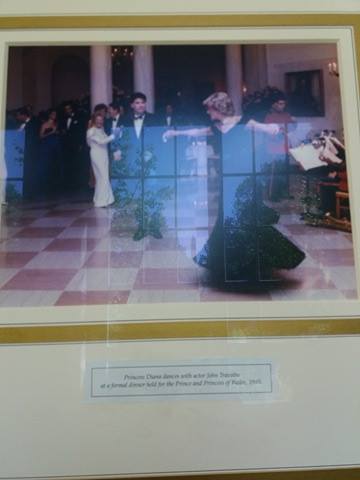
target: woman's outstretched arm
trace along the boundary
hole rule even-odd
[[[277,135],[280,131],[280,126],[274,123],[264,124],[266,123],[260,123],[252,119],[250,119],[246,124],[246,128],[251,128],[257,131],[263,132],[272,135]]]
[[[165,141],[171,138],[179,136],[187,136],[194,137],[207,136],[212,134],[212,131],[210,127],[204,127],[200,128],[196,128],[180,130],[170,130],[166,131],[163,135],[163,140]]]
[[[87,132],[86,136],[89,147],[91,143],[95,143],[99,145],[105,145],[109,143],[114,140],[115,136],[114,134],[108,135],[110,136],[98,137],[96,134],[93,128],[91,128],[87,130]]]

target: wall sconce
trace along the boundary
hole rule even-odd
[[[245,84],[243,84],[242,89],[242,93],[245,94],[247,93],[247,88]]]
[[[336,62],[329,62],[328,65],[328,71],[330,75],[334,76],[339,77],[339,75],[338,66]]]

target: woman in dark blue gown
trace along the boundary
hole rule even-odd
[[[38,177],[39,181],[39,190],[41,193],[46,195],[54,192],[54,191],[60,182],[60,142],[57,119],[57,114],[56,110],[50,110],[47,115],[46,119],[42,125],[40,131],[39,161],[38,166],[39,173]]]
[[[263,202],[262,193],[266,182],[263,170],[266,160],[263,147],[266,136],[278,133],[279,127],[274,124],[263,124],[250,119],[244,125],[240,116],[234,115],[234,108],[230,98],[226,93],[218,92],[207,98],[203,103],[212,122],[211,127],[166,132],[165,138],[180,135],[197,136],[208,135],[220,159],[219,172],[219,202],[217,219],[209,238],[199,253],[194,257],[194,261],[210,271],[215,282],[221,284],[229,284],[246,281],[254,281],[271,280],[273,269],[292,269],[301,263],[306,256],[300,249],[273,226],[279,219],[278,213]]]

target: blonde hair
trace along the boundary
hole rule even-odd
[[[215,110],[225,116],[234,116],[235,112],[234,106],[232,101],[228,94],[224,92],[216,92],[208,97],[203,101],[203,105],[207,107]]]
[[[103,115],[98,112],[92,114],[90,119],[88,123],[88,129],[93,128],[91,127],[95,126],[95,121],[97,117],[101,117],[104,121],[104,119]]]

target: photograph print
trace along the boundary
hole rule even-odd
[[[8,54],[5,144],[5,158],[1,158],[0,307],[67,306],[126,304],[330,300],[357,299],[357,294],[344,135],[336,43],[269,43],[265,44],[164,45],[10,46]]]

